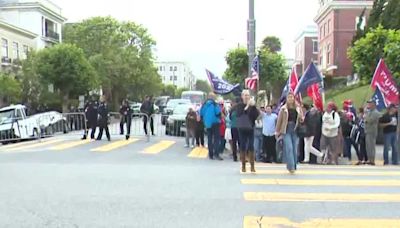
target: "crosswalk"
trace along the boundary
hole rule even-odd
[[[197,147],[192,149],[184,149],[183,144],[179,139],[175,140],[173,138],[167,140],[163,139],[155,140],[148,142],[143,138],[134,138],[127,140],[121,138],[109,142],[105,141],[96,142],[95,140],[83,140],[67,138],[49,138],[40,140],[16,143],[7,145],[0,146],[0,154],[24,153],[49,151],[58,152],[87,151],[95,153],[108,153],[130,149],[131,144],[133,149],[139,154],[148,155],[157,155],[170,150],[178,150],[187,152],[186,157],[190,159],[206,159],[209,151],[205,148],[201,148]]]
[[[295,175],[288,174],[283,165],[266,165],[256,164],[257,174],[242,173],[240,183],[244,186],[243,197],[246,203],[253,204],[258,202],[266,205],[266,210],[281,205],[290,205],[292,211],[301,211],[305,202],[308,207],[318,207],[323,204],[325,209],[329,203],[347,205],[349,211],[353,211],[350,206],[356,204],[367,205],[371,207],[389,204],[400,204],[400,167],[359,167],[337,166],[302,166]],[[243,223],[243,228],[276,227],[395,227],[400,227],[400,219],[396,213],[388,213],[387,217],[377,216],[376,218],[354,211],[347,216],[342,218],[328,214],[324,218],[320,217],[292,218],[293,213],[286,213],[281,216],[271,213],[244,216]]]

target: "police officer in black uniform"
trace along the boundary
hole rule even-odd
[[[126,122],[127,130],[126,139],[127,141],[130,137],[131,126],[132,116],[132,111],[129,105],[127,100],[123,100],[119,111],[121,116],[120,125],[120,134],[123,135],[124,133],[124,125]]]
[[[104,129],[108,140],[109,141],[111,141],[111,139],[108,126],[109,122],[109,115],[108,106],[105,100],[105,98],[103,95],[100,100],[100,103],[98,109],[98,117],[99,133],[97,139],[97,140],[101,140],[102,138],[103,131]]]
[[[85,115],[87,120],[86,127],[83,138],[81,139],[83,140],[87,139],[87,137],[89,129],[91,129],[91,133],[90,138],[93,139],[95,138],[95,132],[97,127],[98,109],[98,102],[96,101],[94,96],[93,95],[91,99],[85,106]]]

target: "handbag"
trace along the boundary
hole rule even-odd
[[[295,130],[298,137],[302,138],[306,137],[307,133],[307,126],[304,124],[299,124],[296,128],[296,130]]]

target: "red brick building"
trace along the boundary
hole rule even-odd
[[[363,9],[367,9],[364,20],[364,26],[373,5],[373,0],[319,0],[320,4],[320,8],[318,14],[314,19],[318,26],[319,48],[318,61],[321,69],[325,75],[334,76],[349,76],[352,72],[352,65],[347,56],[347,50],[351,43],[356,31],[357,24]]]
[[[296,38],[295,41],[296,46],[295,61],[296,70],[298,75],[301,76],[304,72],[310,63],[313,62],[318,63],[318,54],[319,50],[318,39],[318,29],[316,25],[311,26],[307,26],[304,30],[302,30]]]

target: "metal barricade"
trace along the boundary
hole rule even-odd
[[[67,128],[67,132],[70,134],[83,134],[85,130],[89,127],[88,124],[88,122],[85,113],[81,112],[75,112],[73,113],[62,113],[62,115],[63,117],[66,122]]]
[[[170,115],[156,114],[154,114],[150,117],[153,119],[154,125],[154,131],[156,135],[164,136],[164,135],[168,136],[179,137],[184,137],[186,133],[186,122],[185,117],[187,116],[175,116],[171,117]]]
[[[129,134],[130,136],[137,137],[146,137],[147,141],[149,141],[151,132],[149,126],[149,121],[145,121],[147,122],[147,129],[149,134],[146,134],[146,131],[144,126],[145,120],[149,119],[148,118],[147,114],[141,113],[136,113],[132,114],[130,118],[127,118],[127,117],[116,112],[110,112],[109,115],[109,126],[108,124],[109,130],[111,135],[125,135]]]

